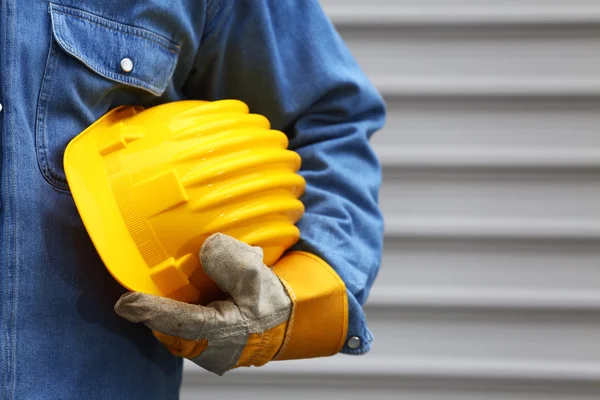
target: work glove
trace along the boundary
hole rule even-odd
[[[270,361],[330,356],[340,352],[347,334],[348,306],[345,285],[335,271],[320,258],[306,252],[292,252],[284,256],[271,269],[264,264],[262,250],[223,234],[214,234],[205,241],[200,251],[200,259],[203,270],[230,297],[226,300],[215,301],[205,306],[185,303],[162,297],[138,292],[124,294],[115,306],[116,313],[134,323],[142,322],[151,329],[158,340],[165,344],[172,354],[189,359],[201,367],[219,375],[238,367],[261,366]]]

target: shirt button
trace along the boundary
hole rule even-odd
[[[131,59],[129,58],[123,58],[120,62],[121,69],[125,72],[127,73],[132,71],[133,67],[133,63]]]
[[[361,341],[359,337],[354,336],[350,338],[349,339],[347,344],[350,349],[358,349],[356,348],[360,347]]]
[[[1,102],[0,105],[0,112],[1,112],[3,108]]]

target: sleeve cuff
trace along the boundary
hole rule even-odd
[[[349,319],[349,329],[341,353],[351,355],[362,355],[369,352],[374,339],[372,333],[367,326],[366,319],[360,304],[354,296],[350,293],[348,293]]]

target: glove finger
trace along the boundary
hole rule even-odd
[[[260,293],[261,269],[269,270],[263,263],[263,250],[259,247],[254,247],[232,237],[221,233],[216,233],[205,240],[200,251],[200,259],[204,272],[216,282],[222,290],[229,294],[237,301],[241,297],[256,296]]]
[[[115,305],[115,310],[118,315],[134,323],[142,322],[151,329],[165,334],[191,340],[201,340],[221,336],[223,332],[244,331],[245,325],[236,305],[230,301],[214,302],[205,307],[181,302],[163,297],[137,292],[125,293]]]
[[[279,279],[263,262],[263,250],[259,247],[253,247],[228,235],[217,233],[206,239],[200,252],[201,263],[204,270],[221,288],[232,296],[245,318],[252,321],[261,320],[268,317],[284,313],[291,308],[291,301]]]

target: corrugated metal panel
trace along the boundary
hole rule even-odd
[[[373,0],[323,0],[323,4],[357,58],[389,102],[388,126],[373,139],[385,169],[381,200],[387,220],[385,251],[382,270],[366,309],[376,340],[373,352],[364,357],[339,356],[327,359],[275,363],[259,369],[235,371],[220,379],[187,363],[182,399],[216,396],[269,399],[273,398],[406,399],[415,400],[460,399],[579,400],[600,398],[600,217],[600,3],[594,0]]]

